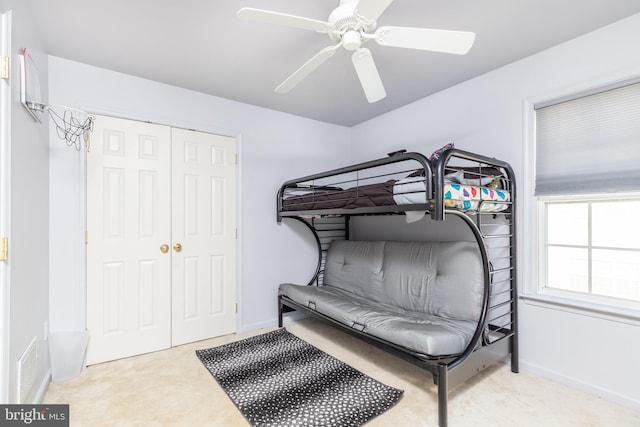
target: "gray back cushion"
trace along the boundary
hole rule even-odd
[[[405,242],[383,241],[345,241],[333,241],[330,246],[325,267],[324,285],[333,286],[380,303],[385,303],[404,310],[422,312],[448,318],[475,321],[480,317],[484,285],[483,265],[477,243],[469,242]]]
[[[382,289],[383,281],[383,265],[385,241],[353,241],[345,240],[332,242],[328,251],[325,266],[324,284],[334,286],[360,296],[379,302],[385,297]]]

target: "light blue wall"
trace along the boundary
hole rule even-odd
[[[48,187],[49,154],[48,145],[47,119],[42,124],[35,122],[20,103],[20,77],[19,54],[21,48],[27,47],[38,68],[42,89],[45,94],[47,89],[47,61],[43,51],[43,42],[33,30],[33,24],[28,8],[21,1],[1,0],[0,7],[1,12],[11,11],[12,22],[11,43],[11,73],[9,83],[11,87],[10,187],[9,270],[10,303],[9,312],[9,348],[4,350],[9,362],[8,402],[18,403],[17,385],[18,360],[35,337],[38,349],[38,371],[32,392],[26,398],[27,403],[36,400],[46,389],[49,373],[48,347],[45,338],[45,324],[49,317],[48,232],[49,228],[48,217],[49,204]]]

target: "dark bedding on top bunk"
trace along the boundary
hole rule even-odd
[[[395,180],[388,180],[387,182],[360,186],[338,191],[313,192],[305,195],[295,196],[284,199],[282,205],[283,210],[287,211],[297,211],[327,209],[367,207],[395,205],[393,197],[393,187],[396,182]]]
[[[423,203],[427,201],[415,201],[418,196],[422,196],[424,200],[424,180],[420,178],[425,176],[424,168],[410,173],[405,178],[398,180],[389,179],[385,182],[351,187],[346,189],[331,186],[289,187],[285,191],[281,206],[283,211],[303,211],[337,209],[348,209],[405,204]],[[456,167],[452,166],[445,169],[445,181],[481,187],[488,185],[492,188],[503,188],[502,180],[504,176],[500,170],[494,167]],[[395,184],[401,184],[396,193],[401,199],[394,199],[394,188]],[[422,188],[416,185],[422,182]],[[498,206],[506,207],[506,204]]]

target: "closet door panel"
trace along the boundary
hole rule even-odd
[[[170,244],[171,220],[170,177],[171,135],[169,127],[107,117],[97,116],[91,139],[91,147],[87,155],[87,325],[90,335],[87,357],[88,365],[171,347],[171,254],[161,252],[161,245]]]
[[[172,158],[173,186],[172,232],[174,245],[172,274],[173,280],[173,344],[177,345],[235,332],[236,328],[235,303],[235,257],[236,253],[235,194],[235,166],[236,146],[233,138],[178,129],[172,129],[173,154]],[[174,248],[177,243],[181,246],[179,252]]]

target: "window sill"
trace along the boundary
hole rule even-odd
[[[574,314],[598,318],[605,320],[618,322],[636,326],[640,326],[640,310],[632,308],[618,307],[587,301],[583,301],[560,296],[539,293],[537,294],[528,294],[520,295],[519,299],[525,303],[530,305],[558,310]]]

